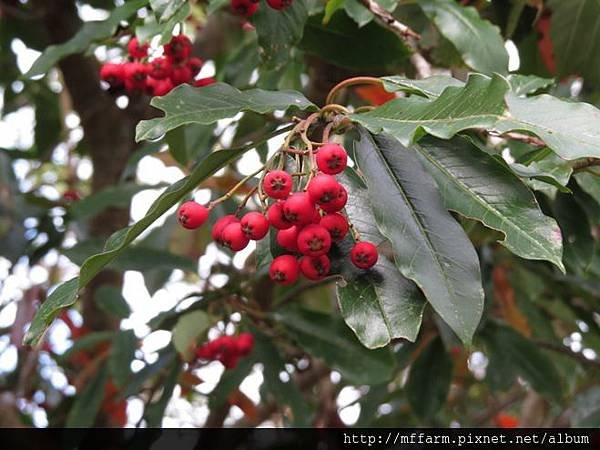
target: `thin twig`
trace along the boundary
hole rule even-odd
[[[581,363],[600,370],[600,362],[596,359],[593,360],[586,358],[583,354],[574,352],[569,348],[565,346],[558,344],[538,340],[534,340],[533,343],[548,350],[550,350],[562,354],[580,362]]]
[[[585,171],[587,168],[595,166],[600,166],[600,158],[597,158],[590,157],[575,161],[572,165],[572,168],[574,172],[578,172]]]

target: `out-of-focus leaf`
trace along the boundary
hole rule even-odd
[[[572,425],[575,427],[579,427],[596,428],[600,427],[600,387],[594,386],[579,394],[575,398],[573,405]]]
[[[75,396],[75,401],[69,412],[66,423],[67,427],[89,428],[93,426],[97,415],[100,409],[105,392],[105,385],[108,380],[108,369],[106,365],[101,365],[89,383],[85,384],[82,391]]]
[[[124,387],[128,382],[131,375],[131,363],[135,356],[135,351],[138,345],[138,340],[133,330],[125,330],[117,333],[113,336],[108,362],[108,366],[110,370],[111,378],[117,387]]]
[[[165,410],[173,394],[174,389],[177,384],[179,375],[181,371],[182,365],[181,361],[176,360],[173,364],[162,386],[162,392],[160,398],[156,401],[147,406],[144,412],[144,418],[148,427],[160,427],[164,416]]]
[[[534,94],[542,90],[547,89],[554,85],[554,80],[531,75],[511,74],[508,78],[511,88],[515,95],[520,96],[526,96]]]
[[[180,317],[172,332],[172,338],[173,344],[184,360],[189,360],[192,356],[192,348],[197,338],[206,332],[212,324],[212,321],[210,317],[206,312],[200,310],[191,312]]]
[[[210,153],[212,149],[212,145],[214,126],[210,125],[191,124],[187,126],[176,128],[166,134],[165,139],[169,147],[169,150],[174,159],[181,165],[186,166],[189,162],[198,160]]]
[[[122,295],[120,289],[114,286],[106,285],[101,285],[95,291],[94,301],[100,309],[121,319],[128,318],[131,312],[128,304]]]

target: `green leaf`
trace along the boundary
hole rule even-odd
[[[357,24],[359,28],[363,27],[369,23],[374,19],[373,13],[366,8],[357,0],[346,0],[344,8],[348,16],[352,18]]]
[[[75,397],[75,401],[69,412],[66,423],[66,427],[88,428],[93,426],[97,415],[100,409],[105,392],[105,385],[108,380],[108,370],[106,365],[101,365],[89,383],[85,384],[82,391],[77,393]]]
[[[88,258],[80,268],[80,276],[60,285],[46,300],[35,315],[30,327],[24,338],[25,345],[34,345],[38,342],[49,325],[60,310],[73,304],[77,297],[77,292],[81,289],[105,267],[110,263],[149,226],[189,193],[202,181],[212,175],[222,167],[238,158],[253,147],[253,143],[241,148],[214,152],[197,165],[190,175],[171,185],[150,207],[144,217],[130,227],[120,230],[108,239],[104,251]],[[276,133],[282,133],[281,129]]]
[[[424,169],[415,154],[389,136],[382,135],[372,136],[361,127],[360,140],[355,145],[355,159],[366,179],[371,206],[380,232],[390,240],[395,253],[396,265],[404,276],[414,281],[424,293],[427,300],[464,343],[469,343],[479,323],[483,307],[483,292],[478,258],[473,246],[460,226],[447,211],[431,177]]]
[[[425,302],[422,294],[416,285],[401,274],[392,262],[382,255],[375,266],[370,271],[354,270],[344,274],[347,283],[337,285],[337,295],[341,313],[345,321],[364,345],[370,349],[385,346],[394,338],[404,338],[414,342],[420,328]],[[348,191],[348,201],[345,209],[348,217],[364,240],[378,245],[385,240],[376,227],[366,187],[354,171],[349,169],[339,178]],[[350,248],[348,245],[348,252],[344,252],[347,259]],[[350,245],[355,242],[349,237]]]
[[[545,397],[560,400],[562,393],[560,377],[552,361],[532,342],[509,327],[499,325],[489,321],[480,334],[491,354],[498,356],[507,369],[513,371],[521,376],[531,384],[532,388]]]
[[[386,68],[395,68],[407,61],[410,53],[408,49],[396,35],[375,23],[371,23],[361,28],[343,12],[337,11],[326,26],[322,23],[323,15],[311,16],[307,22],[304,35],[299,47],[306,52],[317,56],[337,66],[354,70],[372,70]]]
[[[346,0],[328,0],[326,5],[322,24],[327,25],[334,13],[344,7]]]
[[[212,321],[209,315],[205,311],[197,310],[181,316],[172,331],[172,338],[173,344],[176,349],[182,356],[183,360],[189,360],[192,356],[191,348],[194,342],[211,327]]]
[[[109,341],[114,337],[114,332],[110,331],[103,331],[99,332],[94,332],[83,335],[73,342],[73,345],[66,350],[60,357],[61,360],[66,361],[70,359],[75,354],[83,350],[93,350],[98,344]]]
[[[385,89],[390,92],[397,92],[402,91],[410,94],[414,94],[430,98],[438,98],[447,87],[463,87],[465,83],[447,75],[436,75],[423,79],[416,80],[407,78],[401,76],[389,76],[381,78]]]
[[[419,416],[425,418],[432,418],[441,408],[446,402],[448,395],[452,378],[452,361],[445,349],[441,338],[437,337],[423,350],[411,367],[406,386],[407,397],[413,411]]]
[[[503,233],[506,237],[501,243],[518,256],[529,259],[551,261],[564,272],[562,261],[562,240],[560,230],[555,220],[543,215],[533,194],[502,162],[479,149],[467,139],[456,137],[448,142],[427,136],[413,147],[420,156],[421,162],[437,183],[446,207],[466,217],[478,220],[487,226]]]
[[[595,0],[572,0],[567,2],[560,0],[551,0],[549,5],[552,11],[550,32],[558,74],[561,78],[568,75],[577,74],[583,76],[586,81],[597,86],[600,81],[600,46],[597,45],[600,38],[600,4]]]
[[[115,286],[105,285],[101,285],[95,291],[94,300],[96,304],[100,309],[121,319],[127,318],[131,313],[130,307],[124,298],[121,293],[121,289]]]
[[[594,173],[584,172],[580,172],[574,175],[578,185],[589,195],[597,202],[600,204],[600,177]]]
[[[153,10],[159,17],[159,22],[164,22],[168,20],[175,15],[175,14],[186,2],[186,0],[150,0],[150,5]]]
[[[554,85],[554,79],[544,78],[531,75],[512,74],[508,76],[508,80],[511,86],[513,93],[518,96],[526,96],[534,94],[542,90],[550,88]]]
[[[111,377],[117,387],[124,387],[128,382],[131,375],[131,363],[135,357],[135,352],[138,346],[138,340],[133,330],[125,330],[118,333],[113,336],[108,362],[108,366],[110,370]]]
[[[600,387],[594,386],[578,394],[575,398],[573,404],[573,412],[571,420],[572,426],[577,427],[597,428],[600,427]]]
[[[151,378],[159,374],[176,360],[176,354],[172,346],[168,345],[165,349],[160,349],[158,359],[153,363],[147,365],[142,369],[134,374],[129,382],[120,396],[122,398],[126,398],[133,395],[137,395],[142,388],[145,382]]]
[[[24,77],[29,78],[44,74],[58,62],[63,58],[69,55],[86,51],[93,42],[111,37],[115,32],[120,23],[126,20],[147,4],[149,0],[130,0],[113,10],[108,18],[102,21],[93,21],[85,22],[76,34],[70,39],[64,43],[47,47],[42,54],[33,64]]]
[[[191,10],[190,3],[186,1],[160,28],[162,29],[161,37],[159,42],[160,46],[166,44],[172,37],[172,33],[175,26],[180,23],[184,21],[190,14]]]
[[[256,29],[258,39],[258,43],[261,49],[261,58],[264,68],[271,70],[277,70],[284,66],[289,59],[292,48],[301,40],[304,32],[304,26],[308,17],[307,7],[304,0],[296,0],[289,6],[283,10],[276,10],[268,6],[265,0],[262,0],[258,10],[252,18],[252,22]]]
[[[494,25],[480,17],[478,11],[473,7],[465,7],[452,0],[417,0],[423,11],[439,30],[441,34],[453,44],[462,56],[464,63],[476,71],[488,74],[497,73],[506,74],[508,70],[508,55],[504,46],[504,41],[498,28]]]
[[[217,83],[199,89],[188,85],[181,85],[164,96],[152,98],[151,104],[165,112],[165,117],[141,121],[136,127],[136,141],[157,139],[169,131],[186,124],[195,123],[206,125],[214,123],[222,119],[230,118],[243,111],[252,111],[263,114],[279,110],[286,110],[293,108],[304,110],[308,109],[312,110],[317,108],[301,94],[293,91],[266,91],[259,89],[253,89],[242,91],[223,83]]]
[[[184,127],[180,127],[168,132],[165,137],[170,152],[174,159],[181,165],[186,166],[189,162],[196,161],[211,152],[214,139],[214,125],[209,125],[191,124]]]
[[[209,401],[209,408],[214,409],[221,407],[226,404],[229,396],[233,391],[234,389],[238,388],[245,378],[251,371],[255,363],[257,362],[253,353],[249,356],[241,359],[235,368],[224,371],[217,385],[210,394]]]
[[[285,331],[302,347],[309,353],[316,357],[322,358],[329,367],[340,372],[350,383],[363,384],[375,384],[390,380],[393,375],[394,367],[394,360],[390,352],[386,349],[369,350],[362,345],[341,319],[329,315],[295,307],[290,307],[278,310],[274,317],[285,325]]]
[[[173,394],[174,389],[177,384],[179,375],[182,368],[182,363],[178,360],[176,360],[162,385],[162,392],[160,398],[156,401],[147,406],[144,412],[144,417],[147,427],[160,427],[164,416],[165,410]]]

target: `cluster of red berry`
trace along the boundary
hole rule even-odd
[[[258,10],[259,6],[259,0],[231,0],[231,6],[234,11],[238,14],[247,17],[251,17]],[[293,0],[266,0],[267,4],[272,8],[276,10],[282,10],[288,7],[292,4]]]
[[[196,350],[196,356],[201,359],[206,360],[216,360],[221,362],[227,370],[235,368],[240,358],[249,355],[253,349],[254,339],[252,333],[242,333],[237,336],[229,336],[225,335],[204,344]]]
[[[108,83],[111,91],[116,93],[125,92],[129,93],[142,92],[154,96],[163,96],[180,84],[189,83],[199,88],[216,82],[212,77],[195,79],[204,64],[201,58],[191,56],[192,43],[185,35],[178,35],[172,37],[169,43],[165,44],[163,48],[164,56],[149,58],[149,43],[140,44],[137,38],[133,37],[128,43],[129,61],[122,63],[105,63],[100,70],[100,76],[102,80]]]
[[[262,188],[267,196],[276,201],[268,208],[266,215],[255,211],[245,214],[240,220],[233,214],[222,217],[213,226],[212,237],[218,243],[235,251],[243,250],[251,240],[261,240],[266,236],[270,225],[277,230],[277,244],[290,253],[274,258],[270,266],[269,275],[273,281],[285,285],[294,283],[301,273],[310,280],[319,280],[329,274],[331,263],[327,255],[333,242],[343,240],[350,228],[347,218],[340,212],[346,204],[348,197],[347,191],[333,176],[343,171],[347,163],[347,153],[341,145],[327,142],[316,153],[316,164],[320,172],[309,181],[305,191],[292,192],[293,183],[292,176],[284,170],[269,171],[264,177]],[[208,218],[211,209],[190,200],[183,204],[178,210],[178,221],[184,227],[190,229],[199,228]],[[359,241],[353,247],[350,253],[351,260],[357,268],[368,269],[378,261],[377,247],[371,243]]]

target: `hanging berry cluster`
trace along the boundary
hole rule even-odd
[[[284,285],[294,284],[302,273],[308,280],[321,280],[329,274],[331,266],[329,253],[333,243],[342,241],[350,230],[356,242],[350,253],[351,262],[360,269],[369,269],[378,261],[378,251],[374,244],[362,241],[343,211],[348,198],[347,191],[335,176],[343,171],[347,164],[347,153],[340,144],[327,142],[332,123],[324,131],[323,143],[311,142],[307,136],[307,131],[312,122],[320,118],[317,112],[297,125],[288,136],[282,148],[258,171],[241,180],[232,190],[206,207],[193,201],[186,202],[178,209],[178,221],[184,227],[190,229],[198,228],[206,222],[213,207],[232,196],[245,182],[262,172],[262,176],[257,187],[251,190],[238,209],[238,214],[230,214],[218,219],[212,228],[212,237],[217,243],[234,251],[243,250],[251,240],[261,240],[267,235],[270,226],[275,229],[277,242],[285,254],[273,258],[269,272],[270,277],[274,282]],[[253,211],[237,218],[249,197],[257,193],[263,212]],[[292,172],[285,168],[292,158],[296,164],[296,171]],[[303,148],[292,147],[291,142],[298,137]]]
[[[241,333],[237,336],[222,336],[206,343],[196,350],[196,354],[197,358],[209,361],[215,360],[221,362],[226,369],[232,369],[236,367],[240,358],[247,356],[252,352],[254,341],[253,334],[247,333]]]
[[[231,0],[231,9],[238,14],[246,17],[250,17],[255,14],[259,7],[259,0]],[[273,9],[281,11],[288,7],[292,4],[293,0],[266,0],[266,4]]]
[[[176,35],[163,48],[163,56],[155,57],[149,57],[149,43],[141,44],[135,36],[129,40],[127,48],[129,57],[127,62],[121,63],[105,63],[100,70],[100,78],[109,84],[110,91],[116,93],[143,93],[153,96],[163,96],[179,85],[187,83],[197,87],[205,86],[216,82],[212,77],[195,79],[203,65],[202,59],[192,56],[192,43],[185,35]]]

